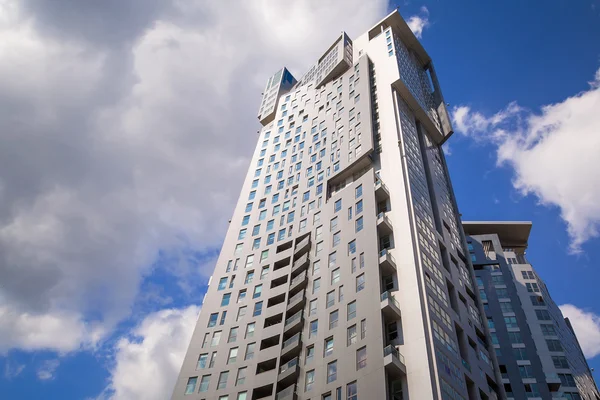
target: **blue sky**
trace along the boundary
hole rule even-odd
[[[321,4],[272,2],[253,8],[242,2],[237,8],[198,0],[182,3],[154,0],[107,1],[93,7],[85,2],[56,1],[51,8],[39,0],[0,0],[0,87],[0,280],[7,283],[0,288],[0,393],[7,399],[162,399],[169,394],[194,325],[196,316],[247,167],[258,127],[255,116],[265,79],[284,64],[298,77],[341,29],[356,36],[396,6],[385,1],[338,0]],[[600,257],[597,229],[600,213],[599,151],[600,93],[600,1],[509,1],[499,2],[402,2],[400,11],[419,30],[424,45],[434,61],[446,100],[454,112],[455,135],[449,140],[447,159],[459,206],[465,220],[532,220],[533,226],[528,257],[547,284],[557,305],[567,304],[592,368],[600,369],[600,302],[595,294],[600,272],[594,261]]]

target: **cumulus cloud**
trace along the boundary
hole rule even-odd
[[[528,111],[513,103],[497,113],[489,117],[466,106],[455,107],[453,111],[453,122],[457,131],[478,140],[492,142],[497,148],[498,165],[509,165],[514,171],[513,187],[524,195],[534,195],[542,205],[558,207],[562,218],[565,222],[571,240],[570,249],[573,253],[581,252],[581,247],[586,241],[599,236],[600,218],[600,176],[597,172],[600,168],[600,135],[600,112],[600,70],[598,70],[588,90],[581,92],[558,103],[543,106],[539,113]]]
[[[95,346],[110,334],[118,323],[129,316],[141,285],[156,267],[179,278],[188,293],[204,283],[210,264],[201,265],[189,252],[213,255],[220,245],[251,155],[247,151],[255,146],[260,93],[268,76],[285,64],[299,76],[343,29],[356,36],[387,12],[387,0],[282,3],[278,1],[242,2],[131,0],[84,1],[0,0],[0,177],[0,354],[14,347],[27,350],[48,349],[63,353]],[[172,262],[156,264],[159,253]]]
[[[194,328],[200,308],[194,305],[183,309],[168,309],[150,314],[133,330],[130,335],[119,339],[115,349],[114,363],[108,385],[103,392],[96,400],[126,400],[133,399],[162,400],[170,397]]]
[[[571,304],[564,304],[559,307],[565,317],[569,318],[575,332],[580,345],[585,356],[589,359],[596,357],[600,352],[600,316],[592,312],[583,310]]]
[[[420,14],[412,16],[406,21],[409,27],[413,32],[417,38],[422,38],[422,31],[430,25],[429,18],[429,11],[426,6],[422,6],[420,10]]]

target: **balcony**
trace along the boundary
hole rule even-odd
[[[281,353],[281,357],[292,355],[296,357],[301,349],[300,333],[295,334],[295,335],[283,342],[282,347]]]
[[[298,292],[300,290],[306,288],[307,281],[308,281],[307,277],[307,273],[308,272],[304,271],[293,279],[290,283],[289,289],[289,293],[293,295],[294,294]]]
[[[297,385],[293,384],[282,390],[276,394],[275,399],[276,400],[296,400],[297,398],[296,390],[296,386]]]
[[[401,317],[400,305],[390,292],[385,292],[381,294],[381,310],[385,317],[387,322],[395,321],[400,319]]]
[[[297,379],[299,372],[299,367],[298,365],[299,361],[298,356],[280,367],[278,378],[279,385],[284,386],[290,383],[294,383]]]
[[[388,217],[386,212],[380,212],[377,216],[377,227],[379,232],[384,235],[389,234],[390,234],[393,230],[391,222]]]
[[[396,379],[406,374],[406,368],[403,356],[395,346],[389,345],[383,349],[384,355],[384,365],[386,370],[390,375],[392,377]]]
[[[557,373],[546,373],[546,382],[550,391],[555,392],[559,390],[561,385],[561,381]]]
[[[308,252],[299,258],[294,261],[291,273],[292,273],[292,277],[297,275],[301,272],[306,269],[309,264]]]
[[[294,251],[294,256],[297,257],[307,252],[310,248],[310,236],[306,236],[306,237],[296,244],[296,247]]]
[[[388,249],[382,249],[379,254],[379,264],[384,275],[392,275],[396,274],[397,269],[394,257],[392,255]]]
[[[287,311],[286,315],[288,315],[296,312],[303,308],[305,304],[306,299],[304,290],[302,290],[289,299],[287,307]]]
[[[284,334],[289,334],[299,332],[302,328],[303,324],[302,323],[303,310],[300,310],[293,315],[286,319],[284,326]]]
[[[386,185],[379,179],[377,179],[375,185],[375,195],[378,203],[383,201],[389,198],[390,196],[389,191]]]

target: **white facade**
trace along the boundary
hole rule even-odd
[[[217,264],[172,398],[235,400],[271,398],[282,399],[493,399],[503,397],[486,325],[481,322],[482,305],[476,290],[441,146],[452,132],[444,102],[430,58],[397,12],[391,14],[353,42],[343,33],[304,76],[297,80],[284,68],[268,80],[258,116],[263,128]]]

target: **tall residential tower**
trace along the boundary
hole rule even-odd
[[[525,253],[531,226],[531,222],[463,222],[464,230],[469,235],[468,246],[475,271],[478,289],[483,300],[487,321],[497,356],[503,385],[509,399],[535,398],[539,399],[600,400],[600,395],[571,325],[551,298],[546,286],[526,258]]]
[[[398,12],[393,12],[353,41],[343,32],[298,81],[284,68],[267,80],[258,117],[261,125],[258,142],[172,398],[181,399],[247,400],[254,399],[350,399],[494,399],[504,397],[487,326],[482,322],[483,307],[478,295],[441,146],[453,131],[432,61]]]

